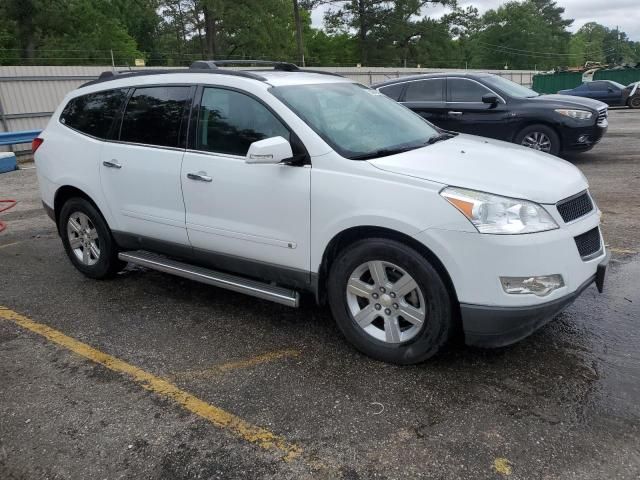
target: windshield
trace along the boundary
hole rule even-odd
[[[499,76],[492,75],[482,78],[488,85],[500,90],[507,95],[516,98],[531,98],[539,96],[541,95],[539,93],[527,87],[525,87],[512,81]]]
[[[625,89],[626,87],[620,83],[615,81],[609,81],[609,83],[614,85],[618,88],[621,89]]]
[[[376,91],[358,84],[344,82],[273,87],[270,91],[290,108],[335,150],[344,157],[352,159],[361,159],[385,156],[425,146],[439,136],[439,132],[422,118],[408,109]]]

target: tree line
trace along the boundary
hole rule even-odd
[[[531,0],[511,1],[481,15],[475,7],[460,8],[454,0],[70,0],[2,0],[0,6],[0,64],[103,65],[113,62],[118,66],[132,65],[135,59],[144,59],[147,65],[169,66],[186,65],[197,59],[274,59],[312,66],[361,66],[539,69],[583,65],[587,62],[618,64],[640,62],[640,42],[631,41],[623,31],[593,22],[588,23],[572,34],[568,29],[573,23],[555,0]],[[324,29],[311,28],[311,12],[320,7],[324,13]],[[448,7],[446,15],[435,18],[432,8],[437,5]]]

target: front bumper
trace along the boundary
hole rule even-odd
[[[514,343],[528,336],[553,319],[561,312],[575,301],[585,289],[595,282],[598,290],[602,292],[606,270],[610,256],[608,252],[605,257],[598,265],[596,273],[571,293],[546,303],[531,306],[513,307],[501,307],[466,304],[462,303],[460,307],[466,344],[485,348],[506,346]]]
[[[573,128],[565,128],[563,135],[563,151],[568,152],[576,152],[589,150],[595,146],[602,138],[607,131],[608,127],[591,126],[593,127]]]

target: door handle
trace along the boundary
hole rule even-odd
[[[459,111],[449,111],[448,113],[449,115],[458,116],[463,115],[463,112]]]
[[[121,169],[122,167],[121,163],[120,165],[114,158],[114,160],[108,161],[103,161],[103,165],[106,167],[110,168]]]
[[[192,180],[207,182],[212,182],[212,177],[206,175],[206,172],[199,172],[195,173],[187,173],[186,177]]]

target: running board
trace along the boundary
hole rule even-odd
[[[199,282],[245,294],[295,308],[299,306],[299,292],[261,282],[200,267],[170,259],[144,251],[130,251],[117,254],[120,260]]]

